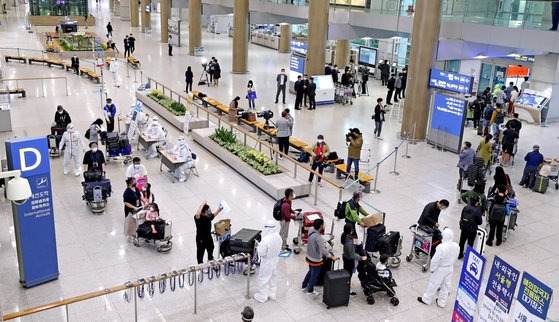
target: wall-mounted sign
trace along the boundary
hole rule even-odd
[[[517,78],[529,76],[530,69],[527,67],[518,66],[514,65],[509,65],[507,69],[507,77],[512,78]]]
[[[459,98],[438,93],[435,93],[433,100],[430,129],[428,139],[428,143],[443,147],[450,151],[459,152],[462,140],[466,112],[467,101]]]
[[[458,93],[467,94],[471,94],[472,90],[472,86],[474,82],[472,76],[465,75],[434,69],[432,69],[430,75],[429,86],[440,89]]]
[[[307,52],[307,44],[306,42],[294,39],[292,39],[290,43],[290,45],[291,53],[296,54],[303,55],[301,56],[306,56]]]

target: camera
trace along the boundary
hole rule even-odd
[[[356,137],[354,133],[353,134],[352,129],[349,129],[349,131],[346,135],[346,139],[347,138],[351,137],[354,138]]]
[[[274,113],[270,110],[264,110],[266,111],[258,112],[257,113],[257,117],[261,117],[265,119],[267,121],[274,117]]]

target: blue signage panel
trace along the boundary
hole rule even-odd
[[[483,275],[484,267],[486,259],[469,246],[467,246],[460,278],[457,293],[452,319],[453,322],[473,322]]]
[[[471,94],[472,90],[473,82],[473,77],[471,76],[454,73],[435,69],[431,69],[429,84],[430,88],[431,87],[437,88],[453,92],[465,94]]]
[[[433,110],[431,124],[432,129],[438,130],[442,132],[446,129],[446,133],[454,136],[461,137],[463,126],[467,101],[450,96],[436,93],[434,97]]]
[[[6,141],[6,151],[9,170],[21,170],[21,177],[26,178],[30,184],[32,195],[26,202],[20,205],[13,205],[15,232],[16,236],[20,277],[20,283],[25,287],[31,287],[58,278],[59,274],[58,267],[55,230],[50,171],[50,166],[47,137],[34,138],[12,139]]]
[[[294,39],[290,41],[290,47],[291,53],[300,54],[298,55],[306,56],[307,52],[307,44],[306,42]]]
[[[515,321],[545,321],[547,317],[547,313],[549,309],[551,302],[553,291],[550,287],[541,282],[537,279],[524,271],[521,281],[517,299],[516,309],[512,317]]]
[[[509,312],[514,296],[514,294],[519,277],[519,271],[501,259],[497,256],[495,256],[489,277],[485,294],[488,298],[495,302],[498,307],[502,308],[505,312]]]
[[[289,80],[293,82],[297,81],[297,76],[301,75],[302,76],[304,75],[305,63],[305,58],[299,57],[300,56],[291,55],[290,60],[290,67]]]

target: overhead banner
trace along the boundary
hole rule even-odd
[[[552,297],[553,289],[538,280],[525,271],[522,277],[514,311],[511,315],[513,322],[542,322],[546,320]]]
[[[479,317],[479,321],[486,322],[506,322],[508,319],[517,284],[519,277],[519,271],[495,255],[488,280],[484,298],[483,299]]]
[[[478,298],[486,259],[472,248],[467,246],[458,287],[452,319],[453,322],[473,322],[477,305]]]
[[[58,278],[59,274],[58,267],[56,241],[50,173],[50,166],[48,145],[46,137],[34,138],[10,139],[5,142],[8,166],[9,170],[21,170],[21,176],[29,181],[32,193],[31,197],[20,205],[12,204],[20,277],[20,283],[25,287],[31,287]]]

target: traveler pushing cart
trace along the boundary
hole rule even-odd
[[[434,252],[434,236],[433,232],[426,231],[421,227],[417,224],[415,224],[409,227],[413,235],[412,242],[412,246],[409,254],[406,258],[407,263],[414,260],[421,266],[423,272],[427,272],[430,266],[431,259]]]
[[[293,238],[293,243],[294,245],[293,252],[298,255],[301,251],[301,245],[306,245],[308,242],[308,234],[311,227],[313,227],[314,221],[318,219],[323,219],[323,215],[319,212],[306,212],[301,215],[301,209],[296,209],[297,217],[296,221],[299,222],[298,236]],[[333,223],[332,228],[330,234],[324,234],[324,240],[332,245],[332,241],[334,237],[332,232],[333,230]]]
[[[172,236],[172,222],[164,220],[159,218],[159,209],[157,209],[157,219],[152,221],[147,221],[146,218],[150,209],[144,209],[157,204],[153,204],[146,207],[140,207],[140,210],[133,214],[129,214],[125,227],[132,225],[133,244],[137,247],[143,246],[145,244],[150,244],[156,247],[156,250],[161,253],[167,253],[172,249],[173,243],[171,242]],[[154,226],[157,233],[154,233],[151,226]]]

